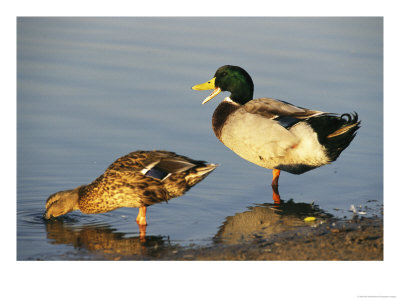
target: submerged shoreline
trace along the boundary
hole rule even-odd
[[[93,257],[94,260],[145,260],[168,261],[242,261],[246,260],[255,261],[281,260],[286,261],[304,261],[308,260],[321,261],[337,260],[350,261],[378,261],[383,260],[383,218],[370,218],[356,217],[350,220],[333,220],[316,225],[303,227],[273,235],[266,235],[258,231],[249,233],[251,237],[235,243],[213,242],[212,245],[185,247],[174,245],[163,247],[162,251],[157,250],[157,244],[151,252],[151,245],[146,245],[147,251],[144,253],[131,255],[127,253],[109,251],[106,253],[102,251]]]
[[[342,221],[323,224],[315,228],[309,228],[308,230],[288,232],[268,238],[261,235],[255,235],[253,240],[249,243],[242,243],[230,245],[218,244],[208,247],[203,247],[190,249],[186,249],[170,256],[164,257],[164,259],[179,260],[318,260],[350,260],[354,261],[363,260],[383,260],[383,220],[379,218],[369,219],[355,219],[348,221]]]

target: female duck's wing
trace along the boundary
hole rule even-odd
[[[205,166],[207,162],[203,161],[199,161],[177,154],[173,152],[161,151],[156,151],[152,152],[149,152],[149,156],[142,162],[146,168],[156,169],[165,173],[177,173],[184,172],[188,170],[197,166]]]
[[[186,171],[194,167],[203,164],[205,164],[201,161],[190,161],[178,156],[175,157],[171,157],[163,159],[162,159],[156,164],[156,168],[157,168],[164,171],[164,172],[173,173],[177,173]]]
[[[184,172],[197,166],[204,166],[206,165],[204,161],[193,160],[187,157],[179,155],[173,152],[158,150],[152,151],[138,151],[130,153],[116,160],[107,170],[115,170],[119,172],[139,172],[144,175],[162,180],[169,176],[170,174]]]
[[[249,113],[261,115],[267,118],[278,121],[280,125],[286,128],[291,126],[300,121],[306,119],[319,115],[324,114],[324,112],[320,111],[312,110],[296,106],[284,101],[274,99],[270,98],[259,98],[248,102],[243,106],[245,110]]]

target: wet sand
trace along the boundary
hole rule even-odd
[[[245,238],[243,242],[231,243],[217,242],[210,246],[204,247],[172,247],[163,251],[161,255],[143,256],[119,256],[113,258],[119,260],[196,260],[217,261],[230,260],[234,261],[249,260],[270,260],[299,261],[310,260],[321,261],[332,260],[355,261],[383,260],[383,220],[379,218],[368,219],[364,218],[355,218],[351,220],[341,220],[331,221],[314,226],[301,228],[274,235],[263,234],[259,232],[251,232],[252,238]]]
[[[176,260],[292,260],[345,260],[357,261],[364,260],[383,260],[383,223],[382,219],[362,219],[360,220],[342,221],[330,224],[326,224],[307,230],[290,232],[267,239],[261,235],[254,236],[254,239],[249,243],[226,245],[222,244],[209,247],[193,249],[187,249],[165,258]]]

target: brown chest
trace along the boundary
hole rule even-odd
[[[232,113],[236,111],[241,106],[238,104],[233,103],[235,102],[223,100],[225,101],[220,103],[214,112],[212,119],[212,125],[214,132],[218,139],[220,139],[221,135],[222,129],[226,121]]]

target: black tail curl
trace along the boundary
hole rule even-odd
[[[360,128],[360,123],[357,112],[345,113],[340,116],[332,114],[324,114],[308,120],[309,124],[317,134],[318,140],[325,148],[330,161],[335,161],[343,150],[347,148],[354,138],[358,129]]]
[[[358,115],[354,110],[354,112],[350,114],[351,113],[345,113],[340,116],[341,119],[345,120],[344,116],[345,117],[347,117],[346,123],[357,123],[358,121]]]

